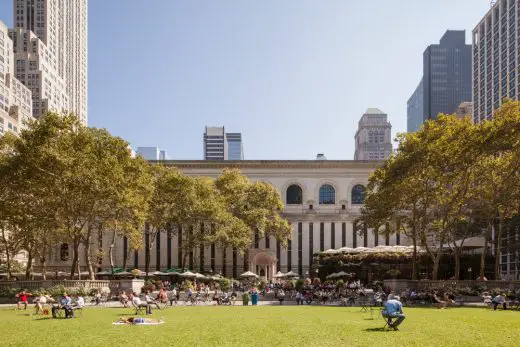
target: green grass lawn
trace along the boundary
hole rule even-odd
[[[459,308],[440,310],[428,308],[404,308],[407,318],[397,332],[389,330],[383,331],[384,322],[375,311],[373,320],[369,314],[361,313],[359,308],[290,306],[230,307],[177,307],[154,311],[153,318],[164,317],[165,324],[157,326],[117,326],[110,324],[122,316],[132,314],[131,309],[115,308],[86,308],[82,318],[54,320],[47,318],[28,316],[24,312],[5,309],[0,310],[0,346],[111,346],[116,347],[141,346],[329,346],[520,346],[520,312],[483,309]]]

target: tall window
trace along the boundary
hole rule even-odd
[[[68,244],[64,243],[65,244],[61,244],[60,249],[60,260],[63,261],[68,261],[69,259],[69,248]]]
[[[335,204],[335,188],[328,184],[324,184],[326,185],[321,186],[319,192],[319,204],[321,204],[328,205]]]
[[[300,186],[296,185],[292,185],[290,186],[289,186],[286,192],[286,200],[288,205],[293,205],[302,204],[303,198],[302,190]]]
[[[352,192],[352,197],[351,195],[353,205],[360,205],[364,204],[365,200],[365,196],[366,188],[362,185],[357,185],[353,187]]]

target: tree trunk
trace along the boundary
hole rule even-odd
[[[438,275],[439,270],[441,257],[442,253],[442,243],[443,241],[440,242],[439,248],[435,257],[433,267],[432,280],[438,280],[439,274]]]
[[[412,268],[412,280],[418,280],[417,261],[417,241],[415,235],[412,239],[413,245]]]
[[[222,276],[226,277],[227,273],[226,274],[226,270],[227,254],[225,246],[222,251]]]
[[[42,269],[42,278],[45,282],[46,278],[47,280],[46,275],[46,259],[44,255],[40,257],[40,261]],[[45,252],[45,250],[42,251]],[[44,252],[43,254],[45,254]]]
[[[103,264],[104,253],[103,248],[103,226],[101,223],[98,227],[97,234],[97,247],[98,249],[96,258],[97,266],[95,267],[99,269],[102,268]]]
[[[184,252],[183,257],[181,270],[184,271],[186,264],[189,253],[190,252]]]
[[[26,273],[25,274],[26,280],[32,280],[32,274],[33,256],[34,258],[33,252],[35,252],[31,249],[32,250],[28,251],[28,257],[26,269]]]
[[[148,276],[150,263],[151,253],[151,248],[153,247],[149,246],[151,247],[147,247],[146,257],[145,262],[145,280],[148,280]]]
[[[500,267],[501,253],[502,237],[504,222],[504,218],[502,213],[500,213],[499,218],[499,222],[498,231],[496,236],[495,251],[495,267],[494,265],[495,280],[500,280],[501,278],[501,271]]]
[[[70,276],[70,280],[74,280],[74,275],[79,266],[79,247],[80,241],[79,243],[79,238],[75,237],[73,241],[73,259],[71,267]],[[78,271],[78,275],[79,277],[79,273]]]
[[[485,263],[488,245],[488,241],[490,237],[491,231],[492,222],[488,222],[485,238],[484,248],[481,255],[480,263],[479,280],[483,280],[485,276]]]
[[[460,260],[461,256],[461,252],[460,248],[455,245],[454,247],[455,257],[455,270],[454,279],[458,281],[460,278],[461,263]]]
[[[10,280],[12,276],[11,269],[11,258],[8,241],[6,235],[5,228],[6,227],[2,226],[2,241],[4,245],[5,251],[6,261],[6,265],[7,275],[5,279]]]
[[[125,272],[127,269],[127,265],[128,253],[128,249],[124,252],[123,263],[122,267]]]
[[[86,238],[85,243],[85,264],[86,264],[89,275],[88,276],[90,280],[95,280],[92,264],[91,255],[91,245],[90,243],[91,239],[90,232],[89,232]]]
[[[109,250],[109,258],[112,275],[114,273],[114,269],[113,252],[115,246],[116,232],[117,231],[113,231],[111,244]],[[126,264],[126,260],[125,258],[125,262]]]

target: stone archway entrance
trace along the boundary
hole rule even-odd
[[[276,269],[277,259],[269,250],[255,250],[252,252],[250,252],[250,269],[248,269],[258,275],[260,279],[268,281],[271,280],[276,273]]]

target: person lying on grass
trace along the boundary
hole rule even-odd
[[[146,318],[138,317],[131,317],[127,318],[121,317],[118,321],[117,323],[132,324],[136,325],[139,324],[160,324],[164,322],[162,318],[158,320]]]

